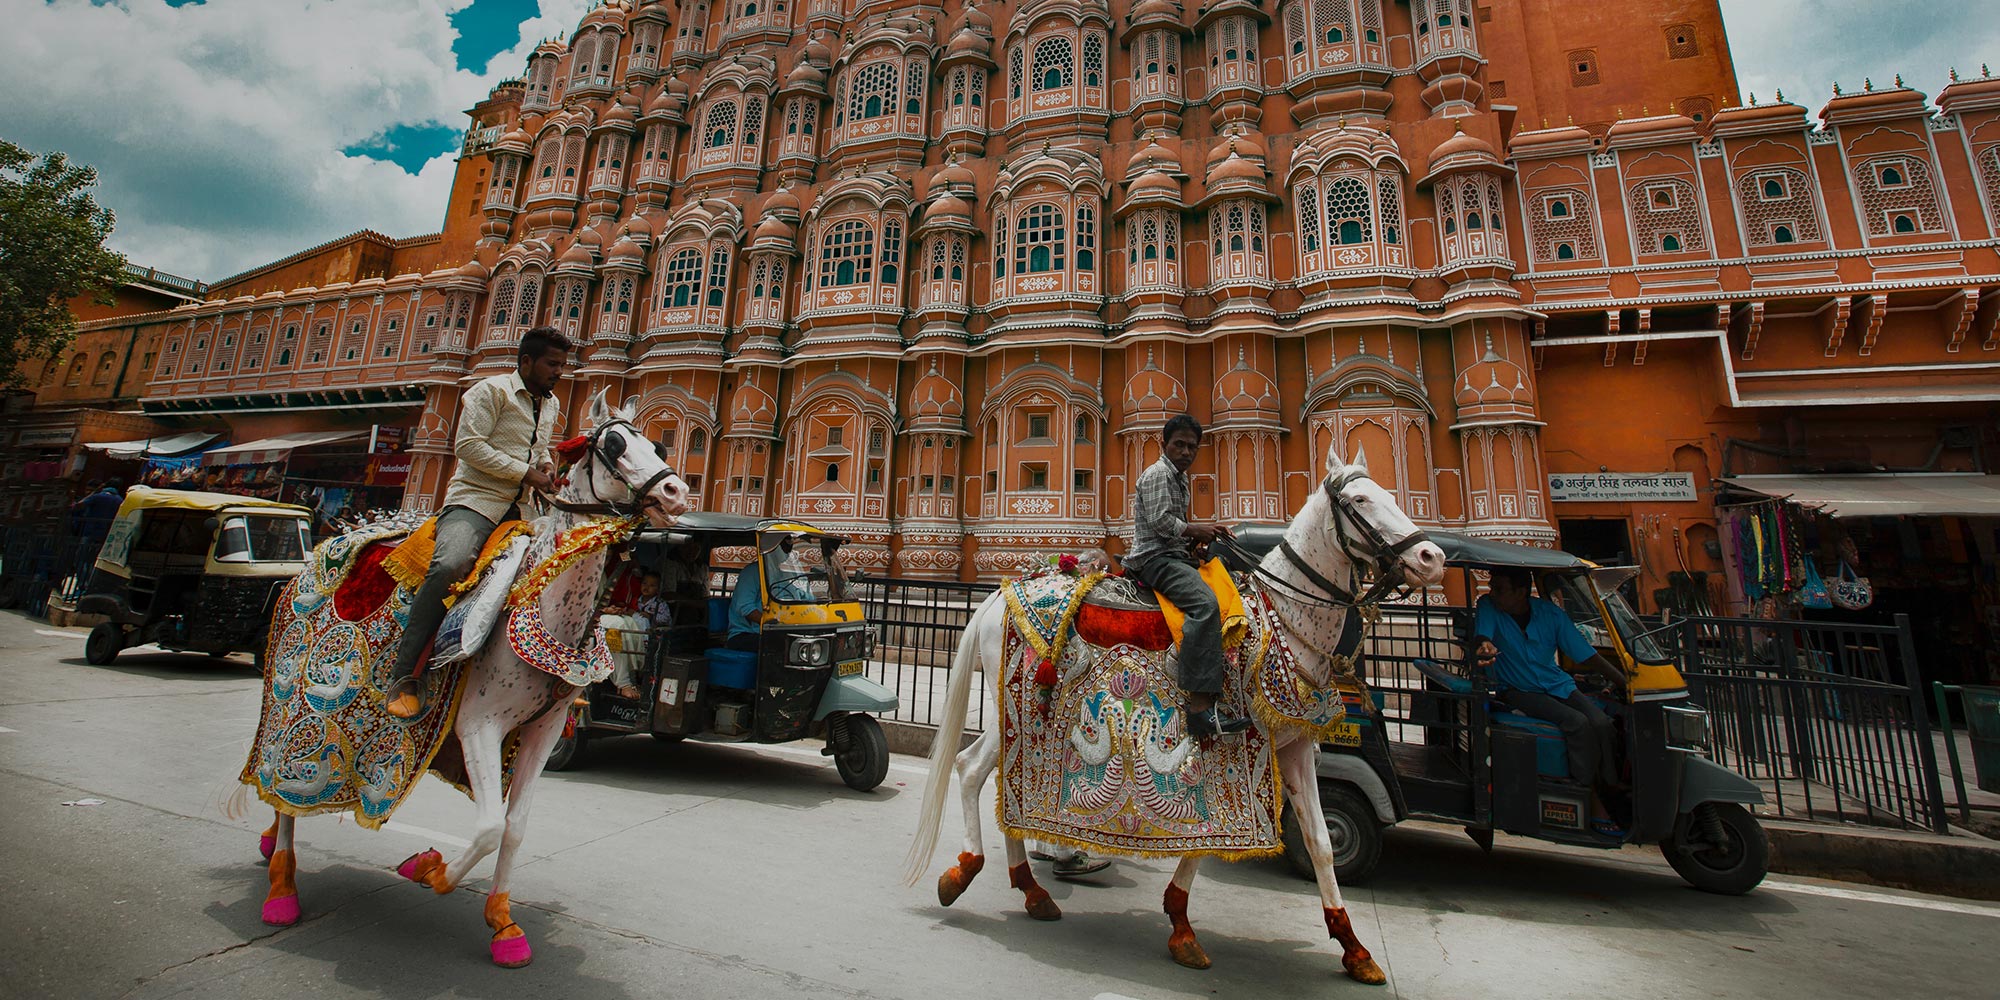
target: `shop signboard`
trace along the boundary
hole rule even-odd
[[[375,454],[392,454],[400,449],[404,435],[404,427],[377,425],[373,429],[373,434],[371,452]]]
[[[1684,472],[1634,473],[1597,472],[1549,474],[1549,493],[1551,502],[1691,502],[1698,499],[1693,474]]]
[[[365,478],[365,484],[372,486],[399,486],[404,484],[412,467],[414,456],[409,453],[401,454],[371,456]]]
[[[32,427],[22,429],[19,433],[18,445],[23,448],[38,447],[62,447],[70,445],[76,436],[76,427]]]

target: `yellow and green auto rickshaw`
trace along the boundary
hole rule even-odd
[[[1434,530],[1428,533],[1460,576],[1458,594],[1475,594],[1474,572],[1505,568],[1529,571],[1541,596],[1564,609],[1594,648],[1626,676],[1624,690],[1591,692],[1617,728],[1617,766],[1628,789],[1602,794],[1620,835],[1600,834],[1587,821],[1591,787],[1569,774],[1563,733],[1554,725],[1513,711],[1496,699],[1493,678],[1475,662],[1470,641],[1472,608],[1428,601],[1388,606],[1371,634],[1362,669],[1371,697],[1344,685],[1348,719],[1317,758],[1322,800],[1340,879],[1359,883],[1374,867],[1382,849],[1382,828],[1412,818],[1458,825],[1489,851],[1496,830],[1567,844],[1612,849],[1628,844],[1657,844],[1676,872],[1699,890],[1741,894],[1760,884],[1768,869],[1767,837],[1750,809],[1764,801],[1760,787],[1708,758],[1709,714],[1694,702],[1676,663],[1670,626],[1647,625],[1616,589],[1633,570],[1599,566],[1568,553]],[[1258,524],[1237,529],[1247,551],[1258,553],[1274,545],[1281,530]],[[1287,815],[1287,855],[1296,869],[1311,873],[1304,843]],[[1572,674],[1589,674],[1585,665],[1562,660]],[[1578,676],[1580,686],[1589,687],[1595,677]]]
[[[134,486],[128,491],[106,535],[77,612],[107,617],[86,637],[85,660],[94,665],[109,664],[124,648],[151,643],[176,651],[197,651],[217,656],[251,651],[262,665],[272,604],[281,585],[301,571],[310,545],[310,511],[301,506],[235,495]]]
[[[622,669],[580,695],[547,767],[558,770],[579,766],[590,739],[648,732],[658,739],[774,744],[821,735],[842,779],[856,790],[869,791],[885,779],[889,760],[886,736],[872,713],[894,711],[896,694],[864,674],[878,638],[858,600],[850,592],[840,553],[846,539],[801,522],[693,511],[669,529],[642,530],[628,546],[635,568],[658,578],[656,599],[669,608],[668,624],[644,615],[608,619],[607,638]],[[755,627],[732,638],[731,604]],[[744,564],[730,581],[730,565]]]

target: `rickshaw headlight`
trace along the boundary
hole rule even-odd
[[[1709,719],[1705,710],[1697,707],[1678,707],[1670,706],[1663,709],[1668,744],[1678,746],[1705,747],[1709,744]]]
[[[863,645],[863,658],[872,658],[878,646],[879,638],[876,629],[870,628],[865,634]]]
[[[791,662],[817,666],[825,665],[829,660],[829,641],[822,637],[800,637],[792,640],[789,658]]]

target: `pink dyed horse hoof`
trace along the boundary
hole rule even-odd
[[[278,821],[274,820],[273,824],[260,834],[259,849],[262,858],[268,862],[271,858],[276,848],[276,835],[278,828]]]
[[[484,908],[484,916],[487,923],[495,931],[489,947],[494,964],[504,968],[518,968],[528,965],[532,959],[532,948],[522,929],[512,920],[509,894],[504,892],[490,894]]]
[[[504,968],[519,968],[529,965],[532,959],[532,949],[527,938],[524,936],[492,940],[490,947],[493,963]]]
[[[262,923],[274,926],[291,926],[300,919],[301,913],[295,881],[295,854],[289,850],[274,851],[269,867],[269,890],[261,912]]]
[[[412,882],[429,886],[441,894],[449,892],[452,887],[444,883],[445,867],[441,854],[432,848],[406,858],[396,869],[400,876]]]
[[[297,895],[267,899],[262,908],[261,919],[264,924],[281,927],[290,926],[298,922],[301,916],[301,908]]]

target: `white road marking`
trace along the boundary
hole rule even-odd
[[[2000,918],[2000,906],[1985,906],[1930,897],[1910,896],[1812,884],[1768,880],[1759,887],[1777,891],[1855,901],[1878,903],[1968,915]]]
[[[45,636],[81,639],[86,638],[88,633],[49,629],[41,629],[39,628],[34,630],[37,634]]]
[[[19,731],[4,726],[0,726],[0,733],[15,733]]]

